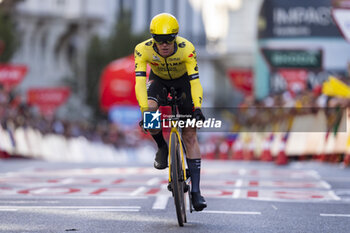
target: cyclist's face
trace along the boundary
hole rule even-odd
[[[167,57],[173,54],[175,46],[174,47],[174,42],[170,42],[172,43],[167,43],[157,44],[156,42],[156,45],[160,55],[163,57]]]

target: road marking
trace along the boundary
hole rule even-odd
[[[143,187],[140,187],[134,191],[129,195],[133,196],[136,196],[142,193],[146,190],[146,187],[142,186]]]
[[[78,211],[89,212],[138,212],[141,210],[137,209],[78,209]]]
[[[247,174],[247,170],[245,169],[239,169],[238,174],[241,176],[245,176]]]
[[[40,188],[42,189],[35,190],[31,193],[36,194],[40,194],[45,193],[51,190],[47,189],[49,188]]]
[[[336,195],[334,191],[329,191],[329,194],[333,199],[338,201],[342,199],[340,197]]]
[[[190,210],[190,206],[189,195],[185,195],[185,200],[186,210],[189,211]]]
[[[88,199],[95,200],[117,200],[122,199],[129,200],[148,199],[148,197],[146,196],[40,196],[40,200],[45,199],[61,200],[62,199],[85,199],[90,200]],[[28,199],[37,198],[37,196],[33,195],[27,195],[25,196],[1,196],[1,198],[5,199],[5,198],[14,200],[17,199]]]
[[[80,209],[77,211],[86,212],[138,212],[141,210],[137,209]]]
[[[320,181],[320,183],[323,187],[327,189],[331,189],[331,185],[325,181],[321,180],[323,181]]]
[[[261,212],[250,212],[234,211],[215,211],[205,210],[207,211],[202,211],[202,213],[220,214],[226,214],[241,215],[261,215]]]
[[[72,178],[67,178],[63,180],[60,182],[63,184],[70,184],[74,182],[74,179]]]
[[[273,205],[272,206],[276,211],[277,209],[277,207]]]
[[[152,207],[152,209],[165,209],[169,200],[170,196],[170,193],[166,193],[168,194],[161,194],[156,196],[156,199]],[[161,188],[161,191],[167,190],[167,186],[168,185],[165,184],[161,185],[160,190]]]
[[[320,216],[325,217],[350,217],[350,214],[320,214]]]
[[[170,197],[170,195],[158,195],[156,198],[156,200],[153,205],[152,209],[165,209],[167,205],[168,201]]]
[[[155,185],[160,182],[160,178],[159,177],[155,177],[147,181],[147,185],[150,186]]]
[[[104,210],[109,209],[107,210],[124,211],[137,211],[142,207],[138,206],[0,206],[0,211],[16,211],[22,209],[68,209],[87,210],[93,210],[97,211],[100,210]]]
[[[240,188],[240,186],[241,188],[243,184],[243,180],[242,179],[238,179],[235,184],[235,187],[238,189],[234,189],[232,197],[233,199],[237,199],[241,196],[241,192],[242,192]]]
[[[13,201],[5,200],[7,201],[0,201],[0,203],[4,203],[9,204],[9,203],[16,204],[23,204],[38,203],[38,202],[42,203],[55,204],[59,203],[59,201],[42,201],[44,200],[36,201],[27,201],[23,200]]]

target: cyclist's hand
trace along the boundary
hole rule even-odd
[[[205,117],[202,112],[200,108],[196,108],[193,114],[193,116],[196,120],[197,121],[203,121],[203,122],[205,121]]]
[[[146,129],[142,126],[144,126],[144,123],[142,119],[139,123],[140,128],[142,129],[143,133],[147,134],[148,133],[147,129]]]

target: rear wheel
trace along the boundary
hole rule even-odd
[[[183,226],[183,223],[186,222],[186,216],[185,197],[184,186],[185,188],[184,173],[179,149],[179,141],[176,134],[172,132],[171,137],[171,146],[170,144],[171,150],[171,175],[172,189],[177,216],[179,226]]]

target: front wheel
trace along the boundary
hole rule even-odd
[[[176,133],[172,133],[170,138],[171,142],[170,148],[171,164],[170,169],[171,167],[171,177],[172,189],[177,216],[179,226],[183,226],[186,221],[186,216],[185,197],[184,186],[185,188],[184,174],[181,157],[179,149],[179,141],[177,136]]]

